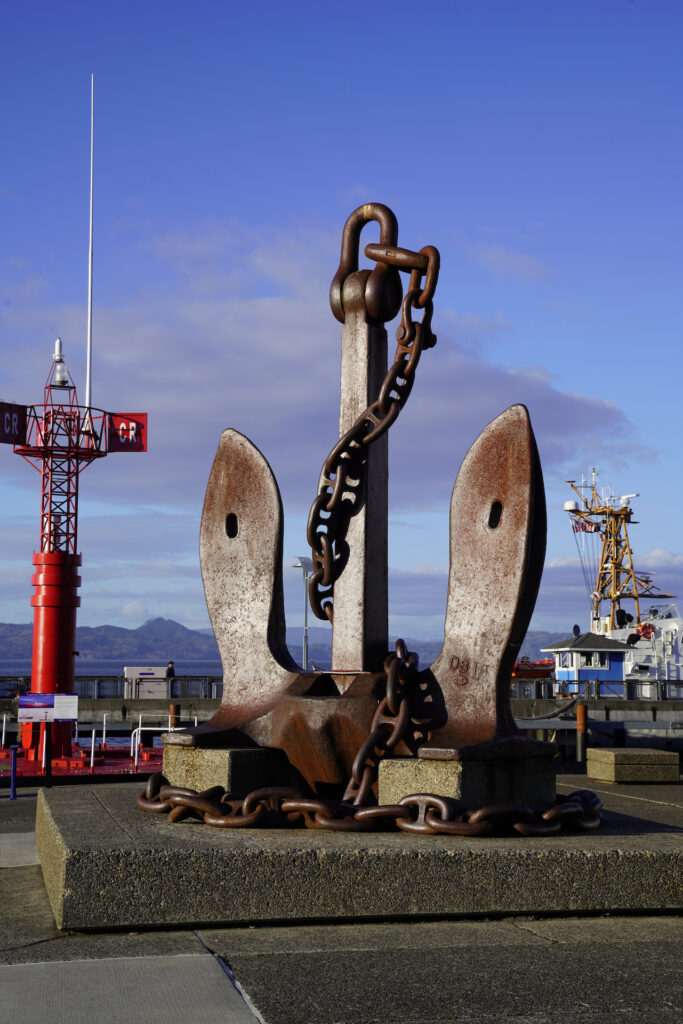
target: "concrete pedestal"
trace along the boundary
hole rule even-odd
[[[269,748],[209,748],[174,745],[164,743],[163,773],[171,785],[201,791],[220,785],[237,798],[246,796],[250,791],[264,787],[278,785],[297,785],[295,774],[285,754],[280,750]]]
[[[378,780],[378,799],[380,804],[396,804],[404,796],[417,793],[431,793],[456,799],[470,809],[501,803],[519,803],[534,806],[548,806],[554,802],[556,792],[555,761],[551,755],[503,760],[462,760],[458,758],[443,760],[420,758],[401,758],[387,759],[380,762]]]
[[[587,774],[589,778],[613,783],[626,782],[664,782],[679,783],[679,755],[675,751],[641,748],[618,748],[612,749],[590,748],[587,752]]]
[[[170,823],[167,816],[139,811],[130,785],[59,787],[39,792],[35,838],[47,889],[58,927],[65,929],[136,929],[141,927],[252,924],[276,921],[346,920],[512,914],[583,913],[674,909],[681,906],[680,882],[683,853],[675,828],[616,815],[596,834],[563,833],[541,839],[501,838],[473,839],[393,833],[341,833],[296,829],[213,829],[197,822]]]

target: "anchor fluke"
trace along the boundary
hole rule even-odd
[[[511,673],[532,614],[542,573],[546,539],[546,518],[543,479],[535,439],[526,407],[517,403],[503,412],[482,431],[465,457],[453,489],[450,514],[450,572],[443,649],[430,671],[441,692],[447,719],[420,751],[421,756],[445,756],[445,752],[485,743],[521,747],[528,743],[514,724],[509,701]]]
[[[207,485],[200,528],[200,561],[207,606],[222,660],[224,679],[221,706],[207,725],[209,730],[237,728],[271,711],[300,672],[286,647],[282,571],[283,514],[279,489],[269,464],[261,453],[246,437],[235,430],[227,429],[221,436]]]

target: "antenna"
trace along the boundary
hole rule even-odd
[[[92,305],[93,283],[93,187],[94,155],[94,74],[91,74],[91,143],[90,166],[90,216],[89,239],[89,266],[88,301],[87,348],[86,379],[85,408],[89,411],[91,406],[91,365],[92,343]]]

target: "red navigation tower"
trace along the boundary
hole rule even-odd
[[[64,361],[61,340],[57,338],[51,368],[46,382],[42,404],[27,407],[0,403],[0,441],[12,443],[15,452],[21,455],[42,474],[40,550],[33,555],[34,574],[31,581],[35,589],[31,602],[34,609],[31,693],[54,694],[73,692],[76,639],[76,610],[80,604],[79,595],[81,556],[77,551],[79,475],[86,466],[111,452],[146,450],[147,414],[113,414],[89,407],[79,407],[76,388]],[[42,759],[45,723],[25,723],[22,732],[22,745],[29,759]],[[53,757],[68,756],[71,752],[71,722],[56,722],[51,727]]]
[[[76,610],[80,604],[79,595],[81,556],[77,551],[79,475],[88,464],[112,452],[146,452],[147,434],[147,414],[113,414],[91,407],[94,123],[94,80],[91,76],[90,218],[86,385],[85,406],[79,406],[76,388],[63,359],[61,338],[56,340],[51,369],[45,385],[42,405],[26,406],[0,402],[0,442],[8,443],[42,474],[40,551],[33,555],[34,574],[31,581],[35,589],[31,601],[34,611],[31,693],[58,694],[73,693],[76,638]],[[25,722],[22,731],[22,743],[27,759],[43,759],[45,722]],[[51,726],[52,756],[68,756],[71,752],[71,722],[54,722]]]

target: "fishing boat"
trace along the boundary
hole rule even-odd
[[[597,469],[592,468],[590,480],[567,481],[577,497],[564,503],[564,509],[569,515],[590,602],[591,614],[590,632],[596,636],[623,644],[623,678],[625,682],[665,682],[683,680],[683,619],[671,599],[676,597],[653,584],[653,572],[635,569],[628,529],[634,522],[631,500],[640,496],[636,493],[617,495],[609,486],[598,490]]]

